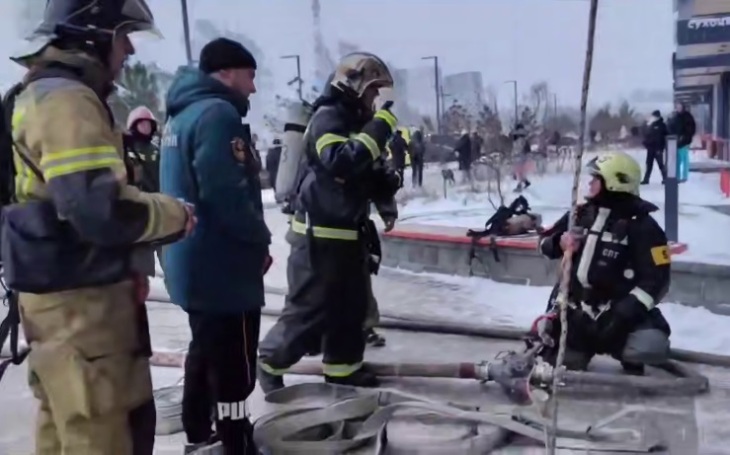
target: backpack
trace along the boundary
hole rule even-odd
[[[496,243],[496,238],[502,236],[514,236],[526,234],[534,230],[539,233],[541,230],[541,217],[539,214],[531,213],[530,205],[524,196],[519,196],[508,206],[501,205],[497,210],[486,222],[484,230],[475,230],[469,229],[466,234],[471,240],[471,246],[469,256],[470,269],[473,260],[478,259],[476,249],[480,239],[486,237],[490,237],[490,248],[496,262],[500,262],[499,256]]]

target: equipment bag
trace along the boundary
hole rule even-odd
[[[476,250],[479,240],[485,237],[490,237],[490,248],[496,262],[500,262],[496,241],[497,237],[522,235],[534,230],[540,232],[541,216],[538,214],[531,213],[530,205],[524,196],[519,196],[508,206],[501,205],[497,210],[487,221],[483,230],[475,230],[469,229],[466,235],[472,239],[469,257],[469,265],[477,257]]]

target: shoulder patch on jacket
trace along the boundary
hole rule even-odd
[[[670,264],[671,260],[669,248],[667,245],[662,245],[651,248],[651,253],[654,264],[659,266],[666,265]]]

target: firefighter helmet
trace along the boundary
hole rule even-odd
[[[91,43],[95,47],[97,52],[101,49],[108,50],[115,34],[145,31],[161,35],[154,25],[154,19],[151,11],[145,0],[48,0],[44,13],[42,21],[28,38],[30,47],[17,55],[13,60],[19,60],[36,55],[48,45],[55,41],[64,39],[86,44]]]
[[[593,159],[587,164],[587,168],[590,174],[601,177],[604,183],[605,190],[613,192],[630,193],[628,194],[638,195],[641,178],[641,168],[635,159],[624,153],[618,152],[614,152],[599,156]]]
[[[346,55],[339,63],[329,84],[346,93],[350,93],[355,94],[358,98],[362,97],[366,90],[370,87],[393,87],[394,83],[393,78],[386,64],[378,57],[373,54],[362,52],[357,52]]]

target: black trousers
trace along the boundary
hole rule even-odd
[[[252,426],[248,418],[245,402],[255,388],[256,372],[256,362],[261,316],[260,309],[237,315],[215,315],[189,312],[189,322],[192,334],[192,338],[185,364],[185,378],[183,399],[182,420],[188,443],[200,443],[209,440],[212,434],[212,424],[215,419],[217,433],[228,455],[258,454],[253,441]]]
[[[421,187],[423,180],[423,172],[424,164],[422,160],[416,160],[412,159],[411,163],[412,177],[412,183],[413,187]]]
[[[359,241],[317,239],[289,232],[288,236],[291,246],[287,267],[289,292],[282,315],[260,343],[259,356],[263,367],[271,372],[284,373],[286,369],[297,362],[308,352],[317,352],[322,348],[324,373],[329,376],[347,376],[357,370],[362,361],[365,347],[365,337],[363,330],[369,299],[369,278],[363,273],[366,257],[365,246]]]
[[[646,158],[646,165],[645,174],[643,180],[645,182],[649,182],[651,175],[653,170],[654,162],[656,162],[660,170],[663,181],[666,177],[666,169],[663,160],[664,156],[663,150],[653,149],[647,149]]]

